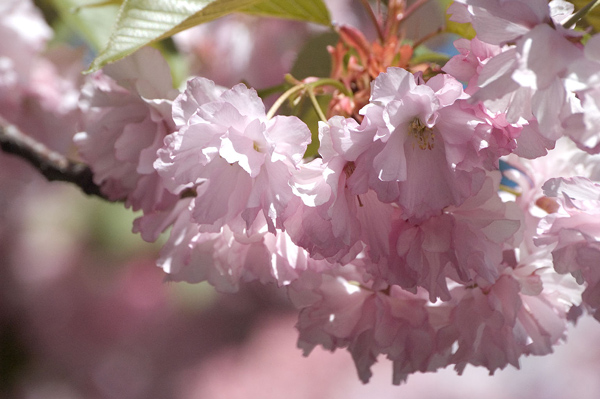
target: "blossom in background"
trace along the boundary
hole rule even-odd
[[[246,82],[254,88],[261,89],[280,84],[284,81],[284,75],[290,71],[297,61],[303,62],[297,57],[310,39],[328,30],[316,25],[273,18],[261,18],[249,15],[235,14],[188,29],[173,36],[175,44],[180,52],[185,55],[190,75],[205,77],[223,86],[231,87],[240,82]],[[349,24],[363,29],[371,33],[373,29],[360,4],[352,0],[324,0],[335,23],[340,25]]]
[[[39,140],[52,149],[64,153],[68,151],[72,145],[72,136],[75,132],[79,115],[77,102],[82,82],[81,73],[83,69],[82,51],[62,46],[46,47],[53,36],[53,32],[31,0],[21,1],[6,0],[0,6],[0,35],[3,39],[0,45],[0,118],[7,122],[15,125],[27,134]]]
[[[0,33],[4,39],[0,47],[0,82],[3,86],[2,96],[15,96],[20,94],[20,90],[14,91],[6,90],[7,87],[22,88],[27,85],[30,77],[32,62],[45,48],[47,42],[53,35],[51,28],[47,25],[38,9],[29,1],[6,0],[0,7]]]
[[[271,86],[281,83],[283,77],[291,68],[298,52],[310,33],[307,24],[271,19],[265,20],[242,15],[234,15],[187,30],[174,36],[174,40],[179,49],[188,56],[189,61],[190,74],[209,78],[221,85],[232,86],[241,81],[249,82],[253,87],[260,88]],[[228,60],[225,64],[222,60]]]

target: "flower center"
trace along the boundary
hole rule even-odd
[[[356,166],[354,162],[350,161],[348,162],[347,162],[343,169],[343,171],[346,175],[346,179],[349,179],[352,175],[356,169]],[[359,195],[356,195],[358,202],[360,207],[363,207],[363,204],[361,200]],[[348,185],[346,181],[345,188],[348,188]]]
[[[429,149],[429,150],[433,149],[434,145],[434,134],[433,129],[426,126],[419,118],[414,118],[409,124],[409,135],[415,139],[417,144],[421,150]]]
[[[350,161],[348,162],[347,162],[343,169],[344,173],[345,173],[347,178],[351,178],[350,177],[353,173],[355,171],[356,167],[355,163],[351,161]]]
[[[535,201],[535,205],[550,214],[558,212],[560,206],[556,200],[552,198],[546,197],[540,197]]]

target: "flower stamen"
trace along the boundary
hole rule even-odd
[[[347,162],[343,169],[344,172],[346,176],[346,178],[350,178],[351,174],[352,175],[356,168],[356,166],[354,162],[350,161],[351,162]]]
[[[434,145],[434,134],[433,129],[426,126],[419,118],[415,118],[410,122],[409,127],[409,135],[416,139],[417,144],[421,150],[429,149],[429,150],[433,149]]]
[[[555,199],[547,197],[540,197],[535,201],[535,205],[543,210],[549,214],[556,213],[560,209],[560,205],[559,204]]]

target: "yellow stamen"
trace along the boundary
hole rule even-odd
[[[433,149],[434,145],[434,134],[433,129],[426,126],[419,118],[415,118],[410,122],[409,127],[409,135],[416,139],[417,144],[421,150],[429,149],[429,150]]]

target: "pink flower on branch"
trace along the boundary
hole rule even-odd
[[[222,292],[234,292],[250,281],[283,287],[299,310],[299,345],[307,355],[318,344],[329,350],[345,347],[351,354],[363,383],[371,378],[371,368],[381,354],[394,362],[393,383],[399,383],[412,373],[433,371],[452,365],[460,374],[468,364],[487,368],[491,373],[510,364],[518,368],[522,355],[547,355],[565,335],[567,323],[576,320],[583,309],[600,312],[599,229],[600,186],[596,182],[600,169],[591,154],[600,151],[598,130],[600,41],[594,36],[584,44],[581,35],[562,23],[574,10],[563,0],[458,0],[450,9],[454,20],[471,23],[479,36],[455,42],[460,53],[441,69],[433,64],[412,64],[413,45],[402,44],[397,24],[425,2],[408,7],[400,0],[387,3],[387,11],[397,13],[378,31],[381,43],[369,45],[366,40],[342,40],[334,52],[336,70],[330,78],[285,79],[291,86],[275,104],[308,95],[320,118],[318,155],[304,158],[312,135],[303,119],[267,113],[258,92],[241,84],[226,89],[202,77],[190,78],[183,93],[173,89],[168,67],[157,51],[147,48],[88,77],[79,103],[82,113],[81,130],[74,138],[82,159],[89,164],[105,196],[145,214],[134,222],[134,230],[151,242],[170,229],[158,261],[170,281],[207,282]],[[50,83],[50,69],[12,71],[11,42],[0,46],[0,88],[21,80],[39,83],[26,92],[49,108],[61,98]],[[335,104],[355,104],[351,119],[334,113],[340,107],[330,106],[327,120],[316,96],[333,93]],[[584,151],[562,150],[566,135]],[[32,52],[40,36],[33,32]],[[0,31],[7,31],[5,20],[0,18]],[[11,99],[11,93],[3,93],[0,100]]]
[[[596,319],[600,320],[600,269],[599,265],[600,257],[600,185],[581,176],[568,179],[562,178],[549,179],[544,186],[544,192],[546,196],[556,199],[560,205],[560,209],[543,219],[539,227],[539,236],[536,241],[536,245],[545,246],[552,245],[552,254],[554,269],[560,274],[571,273],[580,284],[586,283],[586,288],[582,295],[583,302],[592,310]]]
[[[165,136],[175,129],[171,114],[171,103],[178,92],[173,89],[168,66],[158,51],[150,48],[146,48],[90,76],[83,90],[80,105],[83,113],[80,132],[73,138],[83,160],[89,164],[94,173],[94,180],[111,200],[125,200],[125,204],[136,210],[142,209],[146,213],[168,210],[177,202],[178,198],[166,190],[161,178],[153,167],[157,150],[162,147]]]
[[[331,268],[319,275],[305,274],[288,287],[289,296],[300,311],[297,327],[300,332],[298,345],[306,355],[318,344],[331,351],[344,347],[351,353],[361,380],[367,383],[371,376],[371,367],[383,354],[394,363],[393,382],[398,385],[414,372],[432,372],[450,365],[460,374],[468,364],[486,367],[491,373],[510,364],[518,368],[520,357],[524,355],[545,355],[552,352],[552,347],[565,337],[568,313],[574,303],[562,292],[570,287],[552,279],[544,270],[522,263],[505,263],[499,268],[503,271],[492,284],[484,282],[467,286],[454,285],[450,291],[451,299],[446,302],[433,304],[428,301],[426,292],[418,290],[413,294],[396,286],[376,287],[362,278],[363,272],[360,261],[340,268]]]
[[[188,200],[181,200],[183,208],[174,217],[174,225],[167,244],[163,249],[159,264],[169,275],[170,279],[192,282],[207,281],[222,291],[236,291],[241,283],[256,280],[286,285],[297,278],[305,270],[321,270],[329,266],[327,262],[310,259],[306,251],[292,243],[285,232],[279,230],[300,204],[300,199],[294,195],[289,183],[300,163],[311,135],[305,124],[295,117],[278,117],[267,119],[263,104],[255,92],[240,84],[227,90],[202,77],[189,80],[186,90],[174,101],[173,118],[178,127],[177,131],[166,137],[164,147],[158,151],[158,158],[154,164],[169,189],[177,196],[192,197]]]
[[[480,40],[495,45],[502,45],[517,40],[536,26],[544,24],[558,24],[572,13],[574,8],[572,4],[562,0],[556,0],[549,2],[545,0],[455,0],[448,9],[448,13],[452,15],[450,20],[462,23],[471,22]]]
[[[351,260],[365,248],[372,260],[389,254],[388,236],[392,217],[399,214],[397,207],[378,201],[376,192],[368,188],[365,172],[369,166],[372,156],[380,146],[373,142],[373,130],[362,127],[353,119],[337,116],[319,125],[320,154],[323,157],[301,165],[300,170],[294,174],[292,187],[295,193],[303,200],[303,204],[286,223],[286,229],[297,244],[308,250],[314,258],[326,258],[330,261],[346,263]]]
[[[217,231],[226,224],[236,232],[257,233],[262,227],[260,220],[265,220],[271,232],[275,233],[275,227],[281,228],[287,212],[297,201],[288,184],[292,174],[300,162],[310,140],[310,132],[305,124],[297,118],[278,116],[270,120],[266,118],[264,106],[254,90],[247,89],[244,85],[237,85],[232,89],[223,91],[214,89],[214,85],[200,77],[189,81],[186,91],[175,101],[174,114],[179,130],[166,138],[166,147],[160,150],[155,166],[172,192],[178,194],[189,189],[195,190],[194,208],[192,219],[203,226],[202,231]],[[256,219],[259,212],[265,217]]]
[[[503,259],[503,249],[519,241],[519,233],[522,228],[521,214],[514,204],[502,202],[497,193],[499,181],[498,174],[488,178],[478,194],[468,199],[461,205],[447,207],[442,215],[432,217],[416,226],[401,220],[394,223],[390,240],[395,249],[388,261],[373,265],[377,269],[371,273],[389,284],[395,284],[412,291],[419,287],[425,288],[429,293],[429,300],[434,302],[439,298],[445,301],[452,299],[448,288],[456,281],[467,286],[481,280],[491,285],[499,278],[500,265]]]
[[[483,166],[477,158],[479,150],[486,147],[483,138],[474,133],[478,126],[488,122],[479,118],[471,111],[462,107],[460,102],[466,97],[459,82],[446,75],[439,75],[424,83],[419,78],[400,68],[390,68],[373,82],[370,102],[361,112],[365,117],[360,128],[372,135],[374,142],[363,167],[357,164],[353,177],[357,182],[367,180],[369,187],[375,191],[382,202],[397,203],[401,208],[405,219],[422,220],[440,213],[443,208],[449,205],[459,205],[468,197],[479,191],[485,177]]]

